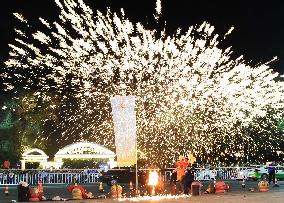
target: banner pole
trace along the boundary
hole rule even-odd
[[[135,129],[136,127],[135,132],[135,140],[136,138],[135,143],[135,148],[136,164],[136,182],[135,180],[136,184],[136,194],[138,197],[138,146],[137,131],[137,125],[135,122]],[[135,121],[136,119],[136,112],[134,109],[135,115]],[[134,103],[135,105],[135,102]]]
[[[137,136],[136,138],[136,151],[135,149],[136,153],[136,182],[135,180],[136,184],[136,195],[138,195],[138,163],[137,148]]]

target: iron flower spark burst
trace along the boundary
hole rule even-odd
[[[231,47],[224,50],[218,48],[218,35],[214,33],[214,27],[205,22],[201,25],[189,27],[187,31],[182,32],[179,28],[174,36],[170,36],[164,31],[146,29],[141,23],[132,23],[125,15],[122,9],[120,14],[112,13],[109,9],[105,15],[99,11],[95,13],[81,0],[54,0],[60,9],[59,20],[52,23],[40,18],[41,23],[46,28],[33,32],[29,32],[29,22],[20,14],[14,14],[28,29],[16,29],[17,37],[14,43],[9,45],[11,49],[9,58],[6,62],[6,66],[20,72],[25,71],[31,74],[14,74],[12,83],[8,78],[12,75],[6,75],[7,79],[7,90],[11,90],[18,81],[24,81],[25,88],[35,90],[35,96],[48,101],[55,97],[60,98],[60,115],[62,122],[58,123],[57,130],[63,131],[62,136],[57,140],[74,139],[88,139],[110,147],[114,146],[112,118],[109,99],[116,95],[135,95],[137,99],[137,128],[139,150],[143,153],[143,157],[155,163],[166,163],[181,153],[186,154],[189,150],[198,156],[205,157],[215,152],[220,153],[216,159],[229,155],[238,159],[244,156],[243,144],[247,137],[243,135],[243,129],[252,124],[257,129],[264,131],[264,127],[253,121],[259,117],[266,117],[269,108],[274,110],[273,118],[279,118],[282,114],[284,96],[283,91],[283,83],[274,79],[279,76],[266,64],[262,64],[256,67],[252,67],[246,64],[242,57],[233,60],[231,56],[232,52]],[[161,14],[161,2],[157,1],[156,17]],[[257,147],[257,143],[251,143],[253,149]]]

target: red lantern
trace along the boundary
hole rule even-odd
[[[5,160],[3,164],[3,165],[5,169],[9,169],[10,167],[10,161],[9,160]]]

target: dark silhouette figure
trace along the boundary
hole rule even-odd
[[[274,161],[270,164],[269,164],[268,168],[269,178],[269,184],[270,184],[272,180],[275,185],[275,175],[276,169]]]
[[[185,173],[184,188],[184,194],[189,194],[191,186],[191,185],[194,181],[194,167],[190,168],[187,168],[186,175]]]

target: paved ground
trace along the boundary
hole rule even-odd
[[[140,202],[145,203],[155,203],[159,202],[172,203],[185,203],[189,202],[196,203],[283,203],[284,201],[284,191],[279,191],[277,192],[273,192],[263,193],[257,192],[253,193],[249,192],[232,192],[220,195],[213,194],[207,195],[204,194],[199,196],[193,196],[185,198],[182,197],[177,199],[163,200],[144,200]],[[122,201],[116,200],[106,199],[100,200],[102,199],[98,200],[84,200],[82,201],[78,200],[74,201],[70,201],[70,203],[115,203],[122,202],[127,203],[134,202],[132,201],[126,200]]]
[[[246,187],[245,189],[241,187],[241,182],[235,181],[231,181],[232,191],[225,194],[218,195],[216,194],[204,194],[199,196],[183,197],[179,197],[178,199],[160,200],[143,200],[142,203],[161,202],[178,202],[211,203],[254,203],[258,202],[265,203],[284,203],[284,182],[278,182],[280,185],[280,187],[270,187],[270,191],[266,193],[256,192],[249,192],[248,188],[257,186],[257,182],[249,181],[246,182]],[[50,185],[44,187],[46,197],[51,198],[58,195],[63,198],[67,199],[71,198],[71,194],[67,192],[67,185]],[[4,195],[5,187],[1,186],[0,189],[0,203],[9,203],[13,200],[17,200],[17,190],[16,186],[9,187],[9,195]],[[105,199],[85,200],[79,200],[67,201],[74,203],[102,203],[125,202],[133,202],[127,199],[121,200],[114,200],[109,197]],[[84,186],[87,191],[91,191],[95,196],[102,195],[98,192],[99,184],[89,184]],[[109,188],[108,186],[104,185],[105,192],[104,194],[108,196]],[[130,186],[124,185],[125,191]],[[202,183],[206,186],[209,183],[207,182]],[[53,201],[45,201],[48,203],[55,202]]]

